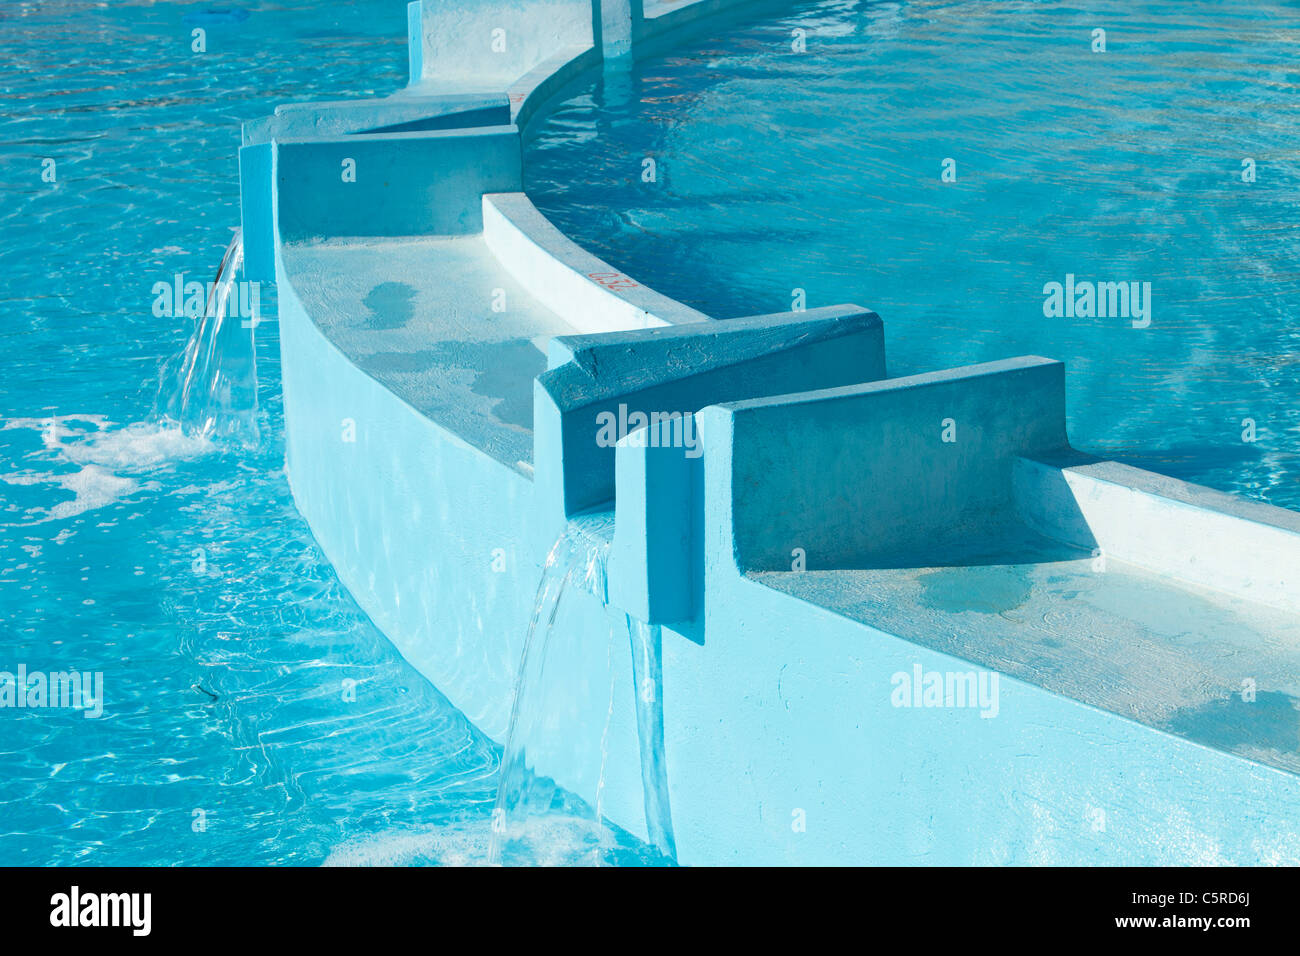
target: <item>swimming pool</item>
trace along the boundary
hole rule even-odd
[[[261,444],[251,448],[182,435],[151,419],[161,364],[185,345],[191,321],[154,315],[154,285],[179,273],[207,283],[238,220],[238,125],[286,100],[386,92],[405,81],[404,8],[378,0],[324,8],[312,3],[254,3],[220,16],[189,3],[96,4],[69,2],[7,4],[0,14],[0,173],[10,186],[0,217],[0,309],[5,358],[0,387],[0,671],[102,673],[102,717],[56,709],[0,709],[0,864],[204,865],[484,861],[501,752],[410,667],[344,591],[294,506],[283,471],[284,446],[274,290],[264,287],[258,341]],[[520,850],[530,862],[592,860],[587,824],[561,817]],[[634,859],[614,844],[596,849],[605,861]],[[195,29],[203,29],[205,53],[194,52]]]
[[[628,69],[584,78],[532,126],[525,150],[526,189],[540,209],[576,241],[656,289],[719,318],[855,301],[884,317],[890,373],[900,375],[1029,353],[1066,362],[1070,437],[1079,448],[1293,509],[1300,506],[1300,328],[1293,311],[1300,280],[1296,199],[1300,167],[1292,135],[1300,35],[1281,4],[882,2],[827,0],[689,41]],[[1048,301],[1053,281],[1083,297],[1085,283],[1136,283],[1142,309],[1103,293],[1089,315]]]
[[[979,310],[1002,309],[1025,273],[953,255],[976,222],[1009,262],[1013,243],[965,153],[948,149],[911,186],[931,204],[898,203],[887,189],[818,191],[854,180],[856,139],[793,93],[752,95],[712,114],[711,97],[746,85],[713,74],[737,58],[795,57],[750,79],[811,87],[837,72],[811,59],[820,42],[874,45],[910,17],[943,26],[932,49],[946,51],[988,7],[825,5],[737,31],[711,20],[708,65],[692,52],[629,70],[622,60],[550,115],[529,156],[537,196],[588,221],[564,226],[641,278],[723,317],[748,310],[779,313],[714,324],[573,246],[521,194],[518,129],[561,80],[616,54],[617,29],[651,45],[708,7],[601,8],[603,39],[585,1],[425,0],[410,9],[412,87],[391,99],[312,106],[247,123],[240,155],[242,209],[233,209],[234,124],[290,97],[366,93],[402,77],[375,67],[381,46],[340,42],[356,24],[305,27],[270,5],[191,18],[156,5],[119,16],[72,6],[34,14],[13,57],[52,134],[32,132],[20,103],[6,119],[15,171],[33,176],[18,210],[47,228],[10,294],[13,373],[4,389],[6,667],[101,673],[104,715],[7,706],[0,853],[18,862],[484,862],[659,862],[645,846],[591,823],[591,809],[547,783],[524,795],[498,783],[503,739],[512,765],[595,791],[595,810],[696,862],[1199,862],[1297,858],[1294,707],[1294,565],[1300,518],[1111,463],[1079,461],[1064,444],[1064,367],[1042,358],[945,367],[1033,348],[1069,359],[1075,442],[1110,451],[1079,419],[1111,427],[1122,404],[1089,369],[1111,360],[1128,389],[1145,387],[1139,362],[1095,354],[1117,329],[1043,297],[1052,282],[1115,297],[1122,332],[1157,335],[1164,327],[1165,273],[1141,274],[1118,252],[1076,264],[1032,246],[1021,259],[1063,270],[1032,279],[1039,339]],[[157,426],[150,412],[160,363],[183,343],[189,324],[157,315],[157,288],[181,272],[207,279],[237,218],[280,298],[261,330],[260,445],[211,441]],[[115,38],[128,77],[142,36],[162,51],[137,95],[47,78],[48,35],[83,28]],[[926,283],[885,265],[901,260],[986,298],[885,319],[893,354],[887,379],[879,317],[852,306],[789,312],[851,295],[890,311],[858,278],[893,275],[898,299]],[[589,413],[648,399],[700,417],[690,450],[592,436]],[[501,15],[561,28],[499,60],[488,27]],[[1259,434],[1222,484],[1253,479],[1241,464],[1285,459],[1270,441],[1278,402],[1255,413]],[[655,117],[637,114],[637,86],[666,65],[695,73],[655,89],[679,102]],[[1225,400],[1188,375],[1171,416],[1223,412]],[[613,220],[601,218],[593,138],[632,142],[603,178]],[[1119,437],[1187,469],[1215,457],[1119,430]],[[978,700],[896,694],[898,677],[915,685],[971,680]],[[759,150],[762,139],[804,123],[804,165]],[[241,49],[217,82],[187,59],[201,27],[207,54]],[[893,148],[919,161],[939,119],[920,116]],[[1283,385],[1288,363],[1279,308],[1265,354]],[[654,227],[661,245],[630,257],[625,222]],[[495,811],[535,804],[542,814],[499,832]],[[921,86],[894,93],[895,104],[936,108]],[[711,180],[691,169],[716,131]],[[863,236],[862,222],[895,223],[885,240]],[[6,243],[26,249],[24,227],[6,219]],[[758,186],[738,174],[737,149],[755,166]],[[401,24],[372,18],[374,31],[397,37]],[[661,204],[626,199],[662,187]],[[54,89],[84,90],[63,108]],[[99,48],[74,69],[100,69]],[[872,80],[843,69],[844,88]],[[1191,601],[1207,583],[1224,596]]]

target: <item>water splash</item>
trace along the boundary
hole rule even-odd
[[[21,462],[24,467],[0,475],[10,507],[7,525],[29,526],[75,518],[88,512],[110,508],[135,495],[158,490],[158,476],[179,464],[210,452],[212,446],[205,438],[185,436],[173,425],[138,423],[119,426],[99,414],[69,414],[60,416],[7,418],[0,421],[0,433],[14,432],[1,438],[13,463]]]
[[[260,435],[257,419],[257,382],[254,332],[257,318],[247,321],[232,312],[255,312],[255,308],[231,309],[232,300],[252,304],[252,295],[236,291],[236,282],[243,263],[242,231],[236,228],[219,266],[214,281],[208,285],[205,306],[184,351],[165,364],[160,375],[160,387],[153,417],[166,423],[176,423],[186,435],[208,438],[229,438],[249,447],[257,445]],[[180,312],[181,302],[174,302],[174,308]]]
[[[493,834],[487,820],[467,819],[412,829],[393,829],[348,840],[332,848],[323,863],[325,867],[426,866],[480,867],[486,864]],[[592,847],[597,841],[596,827],[590,817],[577,818],[559,813],[527,817],[511,840],[511,862],[527,862],[530,866],[553,867],[590,865],[593,858]],[[616,844],[616,858],[620,865],[660,866],[664,859],[627,833],[606,831],[606,838],[612,837]]]

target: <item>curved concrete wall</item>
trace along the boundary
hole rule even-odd
[[[433,87],[442,91],[459,84],[502,89],[566,46],[590,47],[598,43],[591,0],[419,0],[409,5],[411,64],[411,85],[417,87]]]
[[[1180,863],[1300,861],[1300,778],[1276,754],[1225,751],[1210,734],[1168,733],[1100,694],[1083,693],[1030,664],[1000,676],[872,616],[892,600],[873,590],[905,556],[1026,529],[1084,555],[1105,550],[1172,583],[1213,584],[1283,614],[1297,611],[1300,517],[1078,455],[1066,443],[1061,365],[1033,357],[888,381],[879,317],[853,306],[716,323],[592,257],[557,231],[520,192],[518,129],[559,86],[605,59],[644,54],[742,8],[740,0],[647,6],[620,0],[454,0],[412,3],[412,87],[386,100],[290,107],[246,128],[240,159],[248,269],[279,281],[289,473],[296,501],[344,583],[404,655],[486,733],[502,741],[541,560],[568,520],[593,512],[613,513],[608,596],[614,608],[664,628],[655,699],[663,704],[663,755],[679,859],[687,863]],[[606,814],[638,835],[646,836],[629,648],[604,652],[608,609],[582,595],[576,612],[599,654],[570,653],[551,670],[555,680],[588,687],[614,662]],[[993,710],[899,705],[895,680],[914,671],[1002,678]],[[531,439],[532,459],[504,457],[493,444],[441,417],[440,387],[464,380],[502,433]],[[384,336],[416,322],[410,279],[418,271],[440,295],[451,327],[394,355]],[[362,310],[328,286],[319,262],[363,269]],[[557,752],[544,770],[582,791],[582,766]],[[531,429],[505,408],[531,387]],[[1226,575],[1227,555],[1246,547],[1259,556]],[[303,269],[303,251],[333,249]]]
[[[507,268],[538,300],[562,315],[581,332],[633,329],[705,321],[709,317],[646,287],[576,245],[551,224],[522,192],[483,196],[483,230],[486,243]]]

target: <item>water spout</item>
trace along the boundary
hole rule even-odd
[[[660,630],[607,607],[607,565],[612,515],[590,515],[569,524],[544,563],[518,671],[492,823],[488,862],[498,865],[527,845],[529,830],[542,825],[541,817],[561,815],[584,822],[590,862],[601,863],[619,836],[639,844],[630,834],[612,833],[605,818],[605,790],[618,680],[619,648],[630,645],[644,810],[650,847],[644,852],[661,863],[675,860],[675,844],[668,800],[661,698]],[[564,597],[575,591],[595,597],[599,610],[593,616],[590,601],[575,620],[560,612]],[[560,769],[569,792],[543,773]]]
[[[154,418],[178,425],[185,434],[205,438],[231,438],[249,447],[258,443],[256,357],[255,353],[256,297],[236,287],[236,278],[243,264],[242,232],[237,227],[218,268],[214,281],[208,284],[206,300],[202,313],[195,316],[195,326],[185,349],[162,368]],[[174,300],[175,311],[181,311],[182,294]],[[232,303],[242,303],[239,308],[232,308]]]
[[[551,550],[545,562],[525,640],[517,677],[492,824],[488,863],[501,864],[506,846],[528,823],[528,817],[557,810],[581,813],[551,779],[537,774],[530,764],[530,748],[539,744],[556,746],[555,736],[585,722],[575,715],[584,703],[590,705],[592,690],[587,688],[586,701],[578,688],[547,687],[547,668],[561,652],[584,654],[588,648],[558,648],[557,620],[563,596],[573,587],[595,596],[603,607],[607,599],[605,566],[609,543],[576,524],[570,524]],[[594,788],[595,832],[594,859],[599,860],[604,837],[602,796],[609,720],[612,710],[612,682],[609,700],[602,702],[604,712],[599,744],[600,763]],[[582,747],[582,742],[570,741],[570,746]]]
[[[664,726],[662,702],[662,632],[658,625],[650,625],[628,615],[627,624],[631,647],[646,826],[650,844],[663,856],[670,859],[676,859],[675,840],[669,804],[668,782],[664,741]]]

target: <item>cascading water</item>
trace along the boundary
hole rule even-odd
[[[195,327],[184,351],[163,366],[154,417],[165,423],[178,425],[186,435],[205,438],[232,438],[248,447],[258,443],[256,361],[254,331],[257,323],[256,284],[236,282],[243,262],[242,230],[236,228],[212,283],[208,283],[201,313],[197,305],[198,284],[193,298],[179,276],[173,302],[174,312],[194,315]]]
[[[659,625],[649,625],[629,615],[626,619],[631,648],[645,813],[649,841],[661,855],[672,860],[676,858],[675,841],[670,812],[664,742],[662,699],[662,634]]]
[[[609,703],[596,698],[594,687],[560,689],[547,687],[548,662],[555,668],[556,658],[565,653],[583,654],[595,648],[572,647],[580,629],[556,628],[563,596],[572,588],[582,589],[605,604],[607,540],[572,522],[554,545],[545,562],[520,661],[492,825],[488,863],[501,864],[512,845],[526,838],[526,830],[537,817],[550,813],[583,816],[585,812],[549,778],[535,773],[532,764],[538,747],[557,746],[560,725],[589,727],[597,717],[595,706],[604,702],[606,712],[600,726],[600,741],[569,741],[567,745],[589,751],[599,748],[600,760],[590,795],[595,816],[591,859],[599,861],[605,836],[600,797],[604,774],[603,762]],[[560,646],[567,637],[570,646]],[[586,714],[574,713],[585,708]]]
[[[603,798],[609,739],[615,700],[615,641],[631,640],[644,804],[651,846],[661,862],[673,860],[675,851],[668,801],[660,697],[659,630],[608,609],[606,566],[609,548],[609,515],[601,515],[570,523],[546,558],[521,657],[494,812],[488,862],[495,865],[526,856],[529,834],[543,818],[589,819],[595,825],[582,835],[590,851],[583,858],[600,864],[613,842],[604,813]],[[605,617],[598,628],[569,625],[560,613],[563,596],[576,590],[596,597]],[[569,792],[535,770],[561,763],[569,770],[565,781],[580,792]]]

